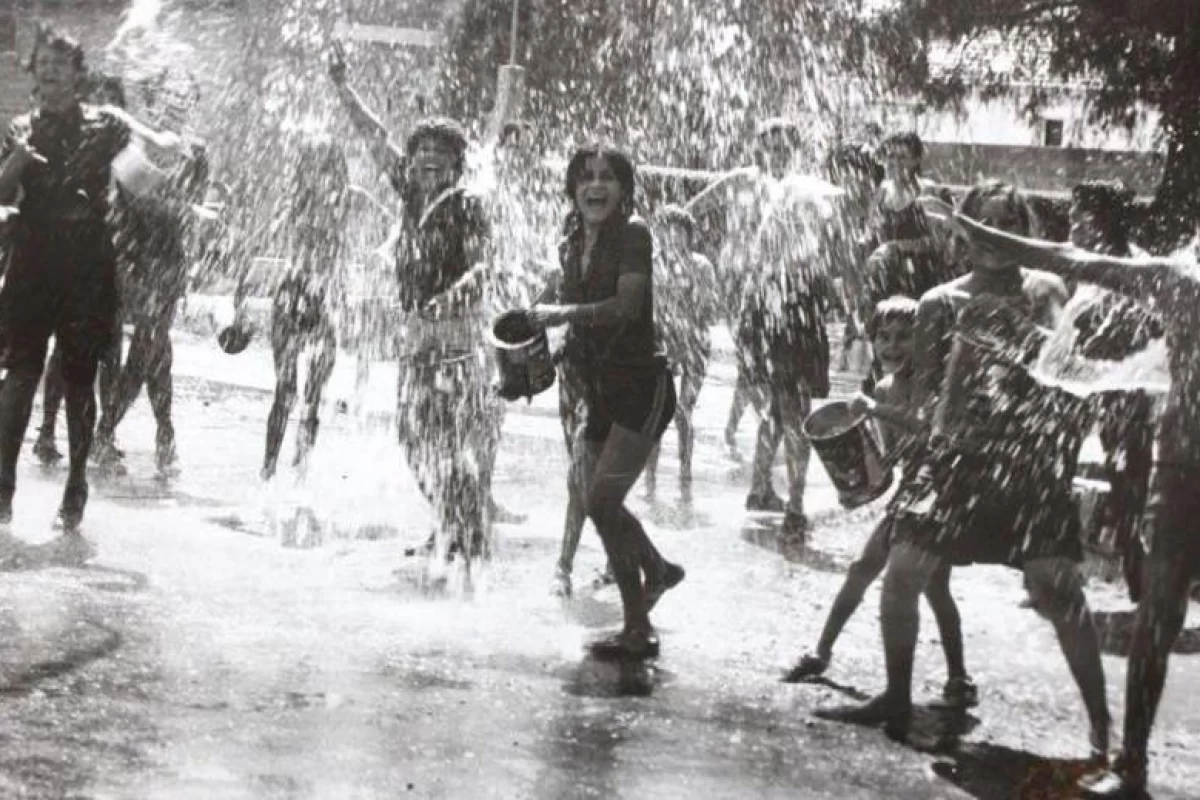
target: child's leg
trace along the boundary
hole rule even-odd
[[[961,618],[955,601],[950,591],[950,579],[951,569],[949,565],[942,565],[933,575],[925,588],[925,595],[936,620],[947,665],[947,676],[949,681],[966,678],[967,674],[965,666],[961,622]]]
[[[866,590],[882,572],[887,563],[889,540],[892,520],[888,516],[878,524],[858,557],[851,565],[831,608],[818,642],[815,653],[826,662],[832,657],[832,650],[843,628],[862,602]]]
[[[706,373],[707,353],[700,353],[689,367],[683,371],[680,380],[680,396],[675,421],[679,436],[680,482],[685,491],[690,490],[692,482],[693,449],[695,436],[692,417]]]

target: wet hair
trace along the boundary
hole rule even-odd
[[[801,138],[799,126],[793,121],[783,117],[772,117],[761,122],[756,126],[755,137],[759,141],[772,134],[782,134],[793,147],[799,146]]]
[[[112,105],[122,108],[127,107],[127,101],[124,81],[118,76],[112,75],[97,71],[92,71],[88,78],[87,87],[87,95],[94,100],[99,95],[107,95]]]
[[[880,150],[886,150],[892,147],[903,147],[907,149],[919,159],[924,159],[925,149],[922,140],[915,131],[906,131],[892,134],[886,137],[880,144]]]
[[[566,171],[564,191],[572,206],[571,217],[577,218],[579,212],[575,206],[577,189],[588,160],[592,158],[603,158],[608,162],[621,186],[621,199],[616,213],[623,221],[627,221],[634,211],[634,200],[636,185],[636,171],[632,159],[624,152],[614,147],[600,144],[590,144],[578,148],[570,158]]]
[[[826,172],[836,183],[848,175],[858,175],[870,180],[874,186],[878,187],[884,178],[884,168],[875,157],[871,149],[863,143],[849,143],[838,146],[826,159]]]
[[[958,212],[972,219],[980,220],[984,205],[991,200],[999,198],[1004,200],[1008,209],[1017,220],[1017,228],[1008,232],[1027,237],[1037,236],[1040,227],[1032,209],[1016,187],[1011,184],[997,180],[992,180],[976,184],[964,196],[958,206]]]
[[[27,72],[34,73],[38,54],[42,47],[57,52],[69,57],[74,68],[80,72],[86,71],[86,63],[85,54],[82,46],[76,39],[57,29],[47,22],[38,22],[33,47],[26,66]]]
[[[1081,211],[1092,213],[1105,250],[1114,255],[1128,255],[1130,251],[1128,219],[1133,206],[1134,192],[1119,179],[1110,181],[1102,180],[1089,180],[1076,185],[1072,191],[1072,204]]]
[[[871,316],[867,323],[866,330],[868,338],[872,340],[882,326],[894,323],[902,323],[911,327],[916,325],[919,302],[911,297],[900,295],[894,295],[878,302],[874,308]]]
[[[449,117],[428,117],[419,120],[406,140],[405,150],[409,160],[414,156],[420,144],[424,141],[431,141],[448,146],[455,153],[454,168],[457,172],[462,173],[468,142],[466,132],[461,124]]]
[[[685,230],[689,240],[695,236],[696,220],[684,207],[676,204],[668,204],[658,211],[657,220],[662,227],[677,226]]]
[[[526,121],[509,121],[504,124],[498,137],[498,145],[502,148],[515,146],[519,147],[532,148],[536,139],[536,132],[532,124]]]

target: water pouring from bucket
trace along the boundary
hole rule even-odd
[[[521,310],[511,310],[496,317],[489,332],[489,341],[495,352],[500,375],[499,394],[508,400],[523,396],[528,400],[550,388],[555,381],[555,370],[545,329],[533,323],[526,312]]]
[[[840,504],[847,509],[852,509],[866,504],[880,497],[891,487],[893,479],[891,463],[883,457],[881,439],[874,421],[869,417],[852,413],[849,403],[836,400],[811,413],[803,424],[803,429],[837,490]]]

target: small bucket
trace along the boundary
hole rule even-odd
[[[893,480],[892,469],[884,462],[879,438],[872,420],[866,416],[854,416],[846,402],[834,401],[811,413],[803,424],[803,431],[812,444],[838,492],[839,502],[846,509],[858,507],[877,499],[890,488]]]
[[[111,171],[118,183],[129,192],[138,197],[149,197],[169,178],[168,173],[151,160],[140,142],[134,141],[122,151],[112,162]]]
[[[548,339],[545,330],[533,324],[524,311],[515,310],[502,313],[492,323],[489,339],[495,351],[501,380],[501,394],[512,397],[521,396],[531,398],[551,387],[555,379],[555,369],[551,358]]]

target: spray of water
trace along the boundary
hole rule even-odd
[[[1032,372],[1039,381],[1079,396],[1086,396],[1102,392],[1143,390],[1159,393],[1166,392],[1169,387],[1166,344],[1163,338],[1151,340],[1147,347],[1119,360],[1100,360],[1083,357],[1077,344],[1080,335],[1077,323],[1078,319],[1098,302],[1103,290],[1084,285],[1078,289],[1066,306],[1060,322],[1042,348]]]

